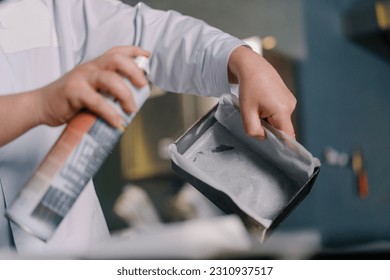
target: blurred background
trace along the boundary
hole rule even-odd
[[[255,252],[245,252],[255,258],[258,252],[271,252],[275,248],[280,256],[287,255],[291,246],[313,247],[313,257],[337,256],[337,253],[350,253],[365,247],[368,253],[389,250],[390,230],[390,187],[388,179],[390,160],[390,1],[384,0],[201,0],[144,0],[146,4],[157,9],[167,10],[172,9],[200,19],[241,39],[254,37],[254,41],[261,42],[261,52],[279,72],[285,82],[298,99],[298,103],[294,118],[298,139],[322,164],[321,171],[311,192],[307,197],[280,226],[271,238]],[[198,217],[207,217],[218,212],[191,189],[189,185],[171,170],[167,146],[172,143],[215,104],[214,99],[165,92],[153,88],[153,97],[144,106],[94,180],[110,230],[114,232],[152,224],[177,222]],[[135,5],[138,1],[126,0],[128,4]]]

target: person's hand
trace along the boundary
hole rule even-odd
[[[262,139],[265,139],[265,132],[261,124],[260,119],[264,119],[273,126],[283,131],[295,139],[295,134],[293,125],[291,120],[291,116],[296,106],[296,99],[284,83],[274,68],[262,57],[248,48],[242,46],[235,49],[232,53],[229,59],[229,82],[239,82],[239,96],[240,110],[243,120],[245,130],[248,135]]]
[[[73,116],[82,109],[87,109],[106,120],[110,124],[115,127],[119,127],[124,123],[119,114],[105,99],[101,92],[109,94],[118,100],[125,112],[130,113],[137,110],[132,93],[123,81],[123,77],[128,78],[135,87],[142,87],[146,85],[147,81],[143,71],[134,63],[134,58],[138,56],[144,56],[148,57],[150,53],[140,48],[132,46],[122,46],[113,48],[101,56],[88,62],[79,65],[59,79],[48,85],[35,91],[37,98],[37,112],[40,123],[52,126],[56,126],[67,122]]]
[[[114,48],[101,56],[93,60],[80,65],[59,79],[44,87],[31,91],[0,96],[0,147],[8,143],[32,128],[42,124],[53,126],[61,125],[67,122],[78,112],[83,109],[87,109],[101,117],[114,127],[120,127],[124,124],[118,112],[105,99],[101,92],[109,94],[119,101],[125,112],[130,113],[136,110],[133,94],[125,83],[123,77],[128,78],[135,87],[142,87],[148,83],[143,72],[134,62],[134,57],[143,56],[149,57],[150,53],[137,47],[128,46]]]

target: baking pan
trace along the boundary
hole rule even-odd
[[[224,95],[214,108],[197,122],[174,143],[169,146],[173,170],[196,188],[212,202],[227,214],[238,214],[251,234],[255,236],[260,242],[264,242],[269,235],[293,210],[307,195],[310,191],[320,170],[320,163],[303,146],[280,131],[263,122],[266,132],[266,139],[261,141],[246,135],[243,128],[237,98],[233,95]]]

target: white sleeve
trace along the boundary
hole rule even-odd
[[[142,3],[132,7],[119,2],[104,0],[84,0],[83,13],[83,22],[79,22],[85,29],[84,44],[83,48],[84,54],[84,59],[89,59],[101,54],[112,46],[120,44],[129,44],[139,46],[152,52],[150,63],[150,79],[152,83],[168,91],[184,93],[197,93],[208,96],[217,96],[230,91],[227,74],[227,65],[230,54],[236,46],[245,45],[242,41],[208,25],[204,22],[188,16],[184,16],[174,11],[165,11],[155,10]]]

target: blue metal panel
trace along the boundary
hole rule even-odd
[[[299,109],[302,115],[303,137],[306,147],[319,157],[327,145],[342,151],[351,152],[356,148],[362,148],[365,157],[370,189],[368,198],[361,200],[358,195],[356,179],[350,169],[339,169],[332,167],[323,168],[311,195],[314,202],[303,210],[315,213],[313,226],[319,229],[323,236],[325,245],[346,245],[357,242],[390,239],[390,185],[388,177],[390,165],[390,62],[383,60],[347,39],[344,34],[342,20],[345,12],[355,1],[336,1],[311,0],[305,2],[305,21],[308,56],[302,63],[300,75],[301,95],[302,103]]]

